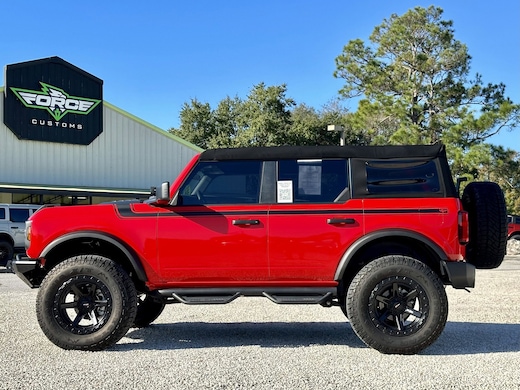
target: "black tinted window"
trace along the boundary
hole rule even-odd
[[[368,193],[374,194],[395,193],[403,193],[418,192],[435,193],[440,191],[440,184],[435,161],[372,161],[366,163],[367,187]]]
[[[29,217],[29,209],[23,209],[11,208],[10,211],[10,221],[13,222],[25,222]]]
[[[327,203],[339,201],[343,198],[341,195],[347,193],[347,175],[346,160],[340,159],[334,159],[330,160],[279,160],[279,166],[277,188],[277,202],[282,203]]]
[[[5,208],[0,208],[0,219],[5,219],[6,217],[6,212]]]
[[[180,189],[179,204],[185,205],[208,204],[247,204],[258,203],[260,186],[261,161],[223,161],[221,162],[202,162],[197,165]]]

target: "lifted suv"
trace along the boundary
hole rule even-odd
[[[82,206],[43,208],[28,221],[27,257],[20,257],[12,264],[15,271],[30,287],[40,287],[37,297],[37,317],[42,330],[53,343],[65,349],[101,350],[117,342],[130,328],[147,326],[159,316],[166,303],[223,304],[242,296],[263,296],[278,304],[319,304],[325,307],[339,306],[348,318],[354,331],[367,345],[384,353],[410,354],[419,352],[435,341],[444,329],[449,310],[444,284],[461,290],[475,285],[475,268],[498,268],[504,256],[506,240],[506,214],[503,193],[495,183],[469,183],[460,199],[449,170],[444,145],[428,146],[342,147],[274,147],[207,150],[194,158],[171,186],[164,182],[157,197],[144,202]]]

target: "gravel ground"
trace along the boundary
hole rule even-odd
[[[503,264],[496,270],[477,270],[477,285],[470,293],[447,287],[450,311],[446,328],[436,343],[416,356],[384,355],[365,346],[354,333],[339,308],[324,308],[320,306],[277,305],[263,298],[241,298],[227,305],[201,306],[169,305],[153,326],[145,329],[133,329],[115,346],[103,352],[63,351],[46,339],[38,326],[35,313],[36,290],[29,289],[15,276],[0,268],[0,389],[198,389],[372,389],[376,388],[451,389],[520,389],[520,256],[507,256]]]

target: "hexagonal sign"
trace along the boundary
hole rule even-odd
[[[19,139],[73,144],[88,145],[103,132],[102,80],[82,70],[58,57],[49,58],[7,65],[5,71],[4,123]]]

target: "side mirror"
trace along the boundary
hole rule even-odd
[[[159,194],[157,194],[157,199],[160,200],[165,201],[169,201],[170,199],[170,183],[168,182],[163,182],[161,185]]]
[[[150,198],[147,203],[149,203],[157,205],[167,205],[170,201],[169,193],[170,189],[170,183],[168,182],[163,182],[158,190],[157,187],[151,187],[151,194]]]

